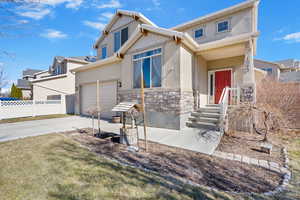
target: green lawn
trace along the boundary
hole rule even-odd
[[[4,119],[0,120],[0,124],[7,123],[11,123],[27,121],[38,120],[46,119],[59,118],[71,116],[73,115],[63,114],[54,114],[52,115],[47,115],[32,117],[26,117],[18,118]]]
[[[248,199],[247,197],[238,195],[233,196],[224,192],[215,192],[202,187],[183,186],[166,180],[157,175],[129,167],[125,167],[100,157],[84,148],[81,147],[69,138],[61,134],[51,134],[47,135],[22,139],[9,142],[0,143],[0,199],[10,200],[21,199],[35,200],[52,199],[78,200],[111,199],[200,199]],[[293,179],[292,184],[289,189],[293,191],[288,194],[283,194],[276,199],[287,195],[291,199],[300,198],[299,193],[295,192],[300,190],[299,182],[300,166],[299,155],[300,157],[300,138],[292,144],[293,148],[291,152],[291,165],[294,169],[295,175]],[[260,199],[268,199],[265,196]]]

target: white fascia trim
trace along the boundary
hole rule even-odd
[[[139,24],[138,26],[134,32],[133,32],[131,37],[126,42],[118,51],[116,54],[119,56],[117,57],[122,57],[121,55],[126,53],[126,52],[142,35],[141,28],[139,27],[141,27]]]
[[[242,10],[246,8],[251,7],[257,6],[257,5],[259,2],[259,0],[247,0],[247,1],[222,10],[200,17],[182,24],[176,26],[169,29],[171,29],[176,30],[185,28],[200,23],[210,20],[212,20],[223,16],[226,15]]]
[[[122,57],[127,51],[143,34],[144,33],[141,32],[146,31],[150,32],[169,37],[174,37],[180,39],[181,39],[182,42],[191,49],[191,50],[196,51],[199,46],[197,42],[195,42],[193,38],[186,33],[184,33],[167,29],[158,27],[154,27],[149,25],[141,24],[143,25],[138,25],[137,29],[134,32],[129,40],[121,47],[117,53],[117,54],[118,57]]]
[[[102,32],[101,36],[98,39],[93,46],[94,46],[95,49],[99,43],[103,40],[105,35],[104,34],[105,31],[109,30],[112,26],[119,18],[118,14],[124,15],[132,17],[139,17],[140,20],[144,23],[148,24],[152,26],[157,27],[157,25],[155,24],[150,20],[142,14],[138,12],[131,11],[125,10],[119,10],[121,9],[117,10],[110,22],[106,25]]]
[[[87,61],[71,58],[65,58],[64,60],[72,62],[80,63],[85,64],[87,64],[92,63]]]
[[[45,71],[41,71],[33,74],[33,75],[37,75],[48,72],[48,70],[43,70]]]
[[[222,47],[235,44],[244,42],[254,38],[258,37],[259,33],[260,32],[256,32],[252,33],[248,33],[242,34],[238,36],[236,36],[230,37],[215,41],[207,43],[202,44],[198,46],[197,52],[199,52],[221,47]]]
[[[71,70],[69,71],[74,72],[78,72],[87,70],[103,66],[104,65],[115,63],[120,61],[123,59],[119,58],[115,53],[114,55],[105,59],[90,63],[89,64],[78,67]]]
[[[35,83],[36,82],[46,81],[54,79],[62,78],[67,77],[67,74],[61,74],[59,75],[51,76],[38,79],[36,79],[29,82]]]

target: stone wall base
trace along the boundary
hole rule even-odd
[[[146,114],[146,118],[147,126],[161,128],[174,129],[179,130],[185,128],[185,124],[190,114],[193,110],[194,105],[194,101],[193,92],[182,92],[181,90],[169,89],[163,89],[145,89],[145,98]],[[118,92],[118,102],[123,102],[125,101],[141,103],[140,90],[128,90],[124,91],[120,90]]]

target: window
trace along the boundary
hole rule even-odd
[[[123,29],[121,31],[121,47],[128,39],[128,27],[127,27]]]
[[[262,68],[263,70],[267,72],[268,75],[271,75],[272,73],[272,68]]]
[[[141,76],[143,72],[144,83],[144,87],[146,88],[157,87],[161,87],[161,64],[162,66],[161,57],[161,48],[157,49],[138,54],[134,55],[133,58],[133,87],[136,88],[140,88],[141,86]]]
[[[105,59],[107,56],[107,47],[105,46],[104,45],[101,49],[101,59]]]
[[[227,19],[226,21],[218,22],[217,25],[217,31],[220,32],[224,32],[229,30],[229,22]]]
[[[114,33],[114,52],[118,51],[123,44],[128,40],[128,27],[125,28],[120,31]]]
[[[120,42],[121,37],[120,36],[120,32],[115,32],[114,35],[114,52],[118,51],[121,45]]]
[[[202,37],[204,33],[204,31],[202,27],[201,29],[197,29],[194,34],[194,37],[197,39]]]
[[[47,100],[61,100],[61,95],[48,95],[47,98]]]

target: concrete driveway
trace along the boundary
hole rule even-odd
[[[0,124],[0,142],[21,138],[46,134],[59,132],[68,131],[76,129],[92,127],[92,119],[88,118],[76,116],[69,117],[59,118],[39,120],[12,123]],[[118,125],[114,126],[109,125],[109,129],[114,129],[112,130],[118,131],[119,129]],[[101,126],[106,127],[109,123],[105,121],[101,121]]]
[[[187,128],[183,130],[174,130],[157,128],[153,128],[147,127],[148,140],[171,146],[182,148],[207,154],[212,154],[218,145],[222,136],[221,132],[203,130],[199,129]],[[92,127],[92,119],[78,116],[72,116],[70,117],[30,121],[13,123],[0,124],[0,142],[22,138],[26,137],[73,130],[77,129],[86,128]],[[108,132],[113,132],[118,134],[121,124],[113,124],[106,121],[101,120],[101,130]],[[140,138],[143,138],[143,128],[139,127]]]

